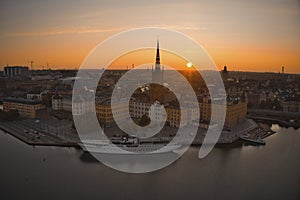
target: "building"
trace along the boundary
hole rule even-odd
[[[61,95],[57,94],[56,94],[52,96],[52,110],[57,110],[55,111],[59,110],[63,110],[63,97]]]
[[[6,66],[5,68],[4,66],[3,72],[3,76],[9,77],[20,76],[27,76],[29,72],[29,68],[25,66]]]
[[[112,113],[111,106],[109,102],[96,102],[96,113],[98,120],[100,123],[101,124],[106,124],[104,125],[110,124],[114,122],[113,114]]]
[[[11,110],[17,110],[20,115],[21,116],[30,118],[34,118],[36,117],[36,113],[38,110],[45,109],[45,105],[42,104],[41,100],[35,99],[30,99],[14,97],[8,97],[3,100],[3,109],[6,113],[7,112]]]
[[[73,116],[74,115],[83,115],[87,113],[93,112],[94,110],[94,104],[95,102],[89,100],[82,97],[80,98],[76,98],[70,101],[63,101],[63,106],[65,103],[65,106],[70,104],[66,104],[70,102],[71,102],[71,107]]]
[[[164,105],[160,104],[160,102],[156,101],[150,106],[149,111],[149,115],[150,119],[157,123],[164,122],[165,118],[166,118],[166,114],[167,114],[165,110]]]
[[[142,118],[142,116],[147,115],[145,116],[149,116],[149,109],[151,105],[150,103],[145,101],[141,101],[133,100],[134,101],[130,101],[130,113],[131,117],[136,118]]]
[[[183,126],[187,124],[187,110],[185,109],[181,109],[177,107],[173,106],[168,106],[166,107],[167,117],[167,121],[169,126],[174,127],[180,127],[180,122],[181,122]],[[182,118],[182,122],[181,120]]]
[[[192,105],[193,104],[189,104],[183,105],[180,109],[179,105],[173,105],[171,104],[166,107],[167,119],[169,126],[174,127],[180,127],[180,123],[183,127],[184,126],[188,124],[198,125],[199,123],[199,112],[198,108]]]
[[[245,121],[246,120],[247,108],[247,100],[238,99],[230,100],[232,99],[227,99],[226,114],[226,116],[224,124],[225,126],[230,127],[235,126]],[[199,104],[200,112],[200,120],[206,121],[210,121],[211,119],[211,111],[212,103],[210,99],[211,98],[205,97],[200,100]],[[223,108],[224,105],[223,105],[217,101],[214,101],[213,104],[216,108],[216,112],[222,112]],[[220,116],[222,116],[217,114],[216,117]],[[217,122],[220,119],[216,119]]]
[[[128,102],[126,99],[122,99],[117,102],[118,103],[113,104],[114,106],[114,114],[116,115],[113,115],[111,105],[111,101],[107,100],[96,99],[96,105],[95,103],[96,113],[97,117],[101,125],[102,124],[109,125],[115,122],[115,120],[119,120],[126,119],[128,116]]]
[[[67,95],[61,96],[63,95],[56,94],[52,96],[52,110],[56,110],[57,111],[61,110],[69,112],[72,112],[73,115],[82,115],[93,111],[94,107],[94,102],[83,98],[74,99],[74,101],[71,96]]]
[[[43,93],[37,92],[29,92],[31,93],[27,93],[27,99],[35,99],[42,100],[42,97]]]
[[[64,95],[63,97],[62,106],[62,110],[70,112],[72,112],[72,96],[68,95]]]

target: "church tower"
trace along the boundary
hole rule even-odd
[[[163,85],[164,81],[163,80],[163,76],[164,70],[161,68],[160,57],[159,41],[157,38],[157,45],[156,54],[155,65],[154,70],[152,66],[152,82],[155,83],[151,85],[150,95],[150,99],[152,102],[159,101],[160,103],[164,103],[164,93],[166,92]]]
[[[160,59],[159,41],[160,40],[157,40],[156,58],[155,67],[153,71],[152,72],[152,81],[160,84],[163,84],[163,72],[161,68]]]

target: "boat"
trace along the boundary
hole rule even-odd
[[[116,144],[113,143],[109,140],[86,140],[79,143],[77,144],[81,147],[83,151],[92,153],[109,154],[121,154],[130,155],[151,154],[157,154],[173,152],[181,147],[181,145],[176,144],[154,143],[142,143],[136,142],[139,140],[135,140],[135,141],[131,143],[127,142],[120,142]]]

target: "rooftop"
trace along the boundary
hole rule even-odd
[[[4,99],[3,98],[3,102],[10,102],[15,103],[28,104],[33,105],[37,104],[41,104],[42,102],[41,100],[35,99],[30,99],[19,97],[8,97]]]

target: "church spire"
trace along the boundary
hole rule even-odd
[[[160,58],[159,45],[159,38],[157,38],[157,46],[156,59],[156,64],[160,64]]]
[[[155,67],[153,71],[152,72],[152,78],[153,82],[158,83],[163,83],[163,71],[161,70],[160,55],[159,42],[159,38],[157,38],[157,43],[156,58]]]

